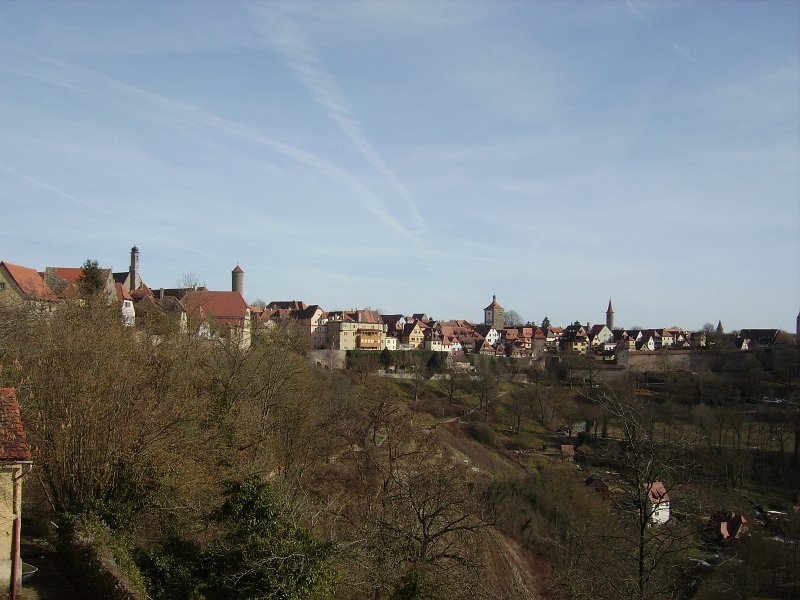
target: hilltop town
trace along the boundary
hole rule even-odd
[[[135,245],[127,271],[115,272],[90,260],[77,267],[35,267],[0,261],[0,438],[7,440],[2,454],[7,546],[0,559],[0,589],[20,590],[20,600],[83,597],[64,588],[55,596],[25,596],[25,579],[50,556],[50,576],[66,577],[93,599],[199,598],[290,598],[384,599],[639,597],[716,598],[719,589],[776,598],[789,597],[800,584],[800,558],[787,550],[800,543],[800,421],[797,414],[800,365],[796,336],[774,328],[725,332],[721,322],[696,331],[675,327],[619,329],[610,299],[602,323],[524,323],[493,294],[480,323],[360,309],[330,310],[298,300],[246,301],[244,268],[232,268],[230,290],[212,290],[191,281],[169,289],[148,283]]]
[[[507,313],[495,295],[483,311],[483,323],[475,323],[465,320],[438,320],[424,313],[405,314],[383,314],[371,309],[326,310],[317,304],[308,305],[303,300],[278,300],[249,304],[244,295],[244,270],[237,264],[231,272],[231,289],[219,291],[196,285],[174,288],[148,286],[141,275],[139,250],[135,245],[130,251],[130,265],[127,271],[116,272],[97,266],[95,274],[106,302],[118,304],[123,321],[130,326],[166,316],[184,333],[191,328],[205,336],[222,335],[237,340],[242,347],[248,347],[255,333],[282,324],[290,323],[304,338],[310,350],[357,351],[400,351],[425,350],[459,358],[468,355],[539,359],[560,355],[591,356],[604,365],[629,365],[631,352],[639,355],[638,362],[649,353],[659,352],[662,357],[669,351],[703,350],[722,339],[725,334],[722,323],[696,331],[675,327],[662,327],[626,329],[615,327],[615,313],[610,299],[606,310],[604,323],[575,322],[561,326],[553,325],[546,316],[541,323],[522,323],[516,312]],[[5,299],[38,304],[45,306],[78,296],[80,282],[84,274],[82,267],[46,267],[42,270],[0,261],[0,292]],[[793,344],[797,338],[778,329],[743,329],[727,339],[741,351]],[[800,317],[798,313],[796,335],[800,335]]]

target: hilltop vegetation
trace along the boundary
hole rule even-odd
[[[346,373],[312,366],[291,329],[277,328],[260,333],[247,350],[227,341],[190,338],[171,330],[122,327],[117,312],[103,306],[65,303],[46,318],[24,310],[4,312],[0,318],[0,384],[16,387],[36,462],[25,500],[31,526],[44,531],[51,520],[63,526],[87,518],[109,529],[120,562],[151,598],[253,598],[618,598],[790,596],[798,580],[797,521],[790,509],[797,497],[799,419],[790,402],[796,392],[796,370],[759,363],[757,374],[730,370],[724,356],[708,372],[619,380],[612,386],[575,376],[581,367],[540,369],[516,362],[478,357],[473,373],[450,372],[433,356],[408,354],[408,378],[378,377],[378,360],[365,366],[355,359]],[[754,505],[792,513],[760,525],[752,518],[752,535],[723,549],[700,535],[712,510],[725,510],[754,515]],[[664,480],[672,498],[674,518],[664,527],[651,527],[640,484]],[[589,473],[601,473],[610,489],[610,502],[583,483]],[[785,403],[755,403],[754,382],[771,398],[780,395]],[[560,443],[574,444],[577,463],[561,461]],[[703,572],[696,560],[712,565]]]

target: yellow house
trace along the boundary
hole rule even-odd
[[[43,279],[35,269],[13,264],[3,261],[0,265],[0,303],[11,304],[20,304],[25,303],[34,305],[49,304],[58,300],[57,296],[48,286]]]
[[[331,348],[337,350],[382,350],[385,345],[387,326],[375,311],[367,310],[359,310],[355,311],[337,311],[328,313],[327,328],[328,342]]]
[[[30,448],[27,441],[21,419],[19,407],[14,388],[0,388],[0,597],[15,597],[22,580],[22,564],[20,556],[22,477],[30,470],[32,464]]]
[[[412,323],[408,323],[404,326],[401,338],[401,342],[410,346],[416,349],[421,347],[424,342],[424,331],[419,322],[416,321]]]

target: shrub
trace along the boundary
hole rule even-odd
[[[484,423],[476,422],[467,424],[466,429],[467,433],[474,439],[486,445],[493,446],[495,445],[495,434],[493,430]]]

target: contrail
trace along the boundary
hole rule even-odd
[[[293,21],[272,5],[267,9],[253,8],[254,12],[266,26],[266,35],[283,58],[289,68],[310,92],[315,101],[320,104],[339,128],[373,167],[387,180],[395,191],[404,201],[419,226],[427,230],[426,222],[417,207],[410,192],[396,176],[373,145],[367,139],[360,123],[349,111],[345,96],[337,82],[322,65],[315,51],[298,30]]]

